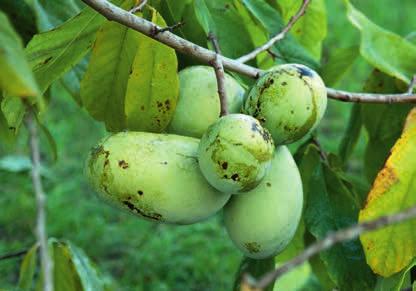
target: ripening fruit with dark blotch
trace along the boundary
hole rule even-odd
[[[261,259],[276,255],[284,249],[292,239],[296,231],[301,216],[303,200],[302,183],[298,169],[289,151],[285,145],[277,147],[269,170],[266,176],[258,186],[252,190],[241,195],[233,195],[224,208],[224,219],[227,232],[235,245],[248,257],[256,259]]]
[[[257,186],[265,175],[272,159],[274,150],[274,145],[271,137],[268,131],[262,127],[256,119],[250,116],[241,114],[231,114],[222,117],[212,125],[208,129],[201,139],[198,151],[199,166],[203,174],[210,184],[219,190],[225,193],[237,194],[248,191]]]
[[[243,112],[257,118],[261,123],[265,127],[269,130],[272,135],[276,145],[288,144],[298,140],[314,129],[323,117],[327,104],[327,94],[325,85],[319,75],[311,69],[303,65],[295,64],[283,64],[275,67],[263,74],[252,88],[244,105]]]
[[[215,73],[212,67],[204,66],[191,66],[179,72],[180,87],[179,100],[172,120],[168,128],[168,132],[188,136],[200,138],[210,125],[216,121],[220,116],[220,104]],[[242,107],[245,91],[237,81],[229,75],[225,73],[225,84],[227,95],[227,104],[229,113],[239,113]]]
[[[103,140],[89,155],[86,167],[86,173],[90,182],[102,198],[116,206],[148,220],[178,224],[188,224],[197,222],[209,217],[221,209],[229,198],[229,195],[219,192],[208,183],[200,172],[197,159],[198,139],[174,135],[139,132],[123,132],[111,136]]]

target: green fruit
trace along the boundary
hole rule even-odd
[[[257,187],[249,192],[241,195],[233,196],[224,208],[224,213],[225,225],[228,233],[235,245],[247,256],[251,258],[260,259],[272,256],[280,252],[289,244],[295,233],[301,216],[303,199],[302,184],[298,169],[288,149],[284,145],[277,148],[269,170],[267,175]]]
[[[209,185],[204,178],[198,168],[197,151],[199,140],[192,138],[173,135],[138,132],[123,132],[111,136],[105,139],[91,152],[87,162],[86,172],[89,180],[102,198],[123,209],[149,220],[179,224],[190,224],[207,218],[221,209],[228,199],[228,195],[219,192]]]
[[[172,120],[167,130],[172,133],[200,138],[210,125],[216,121],[220,115],[220,104],[215,73],[213,68],[205,66],[193,66],[185,69],[179,72],[180,90],[178,103]],[[236,80],[227,74],[225,74],[225,82],[227,97],[228,112],[233,113],[238,113],[241,109],[245,92]]]
[[[257,118],[261,123],[265,127],[269,130],[274,140],[276,145],[287,144],[298,140],[314,129],[322,118],[326,109],[327,101],[327,94],[325,85],[319,75],[314,71],[305,66],[296,64],[285,64],[276,67],[262,75],[250,92],[244,106],[243,112]]]
[[[242,192],[248,191],[257,186],[265,175],[273,156],[274,146],[272,139],[268,131],[264,129],[256,119],[250,116],[241,114],[231,114],[221,118],[209,127],[207,131],[201,139],[198,151],[198,158],[201,171],[210,184],[222,192],[236,194]]]

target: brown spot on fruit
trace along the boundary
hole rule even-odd
[[[267,187],[271,187],[271,183],[267,182],[266,185]]]
[[[258,253],[260,250],[260,245],[256,242],[248,242],[244,244],[245,248],[251,253]]]
[[[222,167],[225,171],[228,167],[228,163],[227,162],[223,162],[222,165]]]
[[[143,195],[144,193],[142,190],[138,190],[137,192],[139,195]]]
[[[126,169],[130,166],[129,165],[126,161],[122,160],[121,159],[118,163],[119,167],[121,167],[122,169]]]
[[[239,181],[239,175],[236,173],[232,175],[231,178],[233,181]]]

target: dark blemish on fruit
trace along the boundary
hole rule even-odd
[[[264,91],[271,86],[274,82],[275,81],[271,78],[269,79],[267,79],[264,83],[261,89],[260,90],[260,94],[263,94]]]
[[[228,179],[228,175],[224,175],[223,178]]]
[[[232,180],[235,181],[239,181],[239,175],[237,174],[233,174],[231,177]]]
[[[10,127],[7,129],[14,131],[17,129],[14,127]]]
[[[140,195],[143,195],[145,193],[141,190],[140,190],[136,192]]]
[[[222,165],[222,167],[225,171],[228,167],[228,163],[227,162],[223,162]]]
[[[145,107],[143,106],[141,106],[141,110],[145,110]]]
[[[260,250],[260,245],[256,242],[249,242],[244,244],[245,248],[251,253],[258,253]]]
[[[310,110],[310,107],[308,106],[307,105],[306,110]]]
[[[286,86],[287,84],[287,82],[282,82],[281,84],[282,86]]]
[[[294,114],[294,110],[291,110],[290,113],[293,114]]]
[[[267,182],[266,185],[266,186],[271,187],[271,183]]]
[[[313,71],[305,67],[301,66],[295,66],[301,77],[304,76],[312,77],[313,75]]]
[[[161,164],[166,165],[169,163],[166,161],[163,162],[161,162]]]
[[[118,163],[119,167],[121,167],[122,169],[126,169],[130,166],[129,165],[126,161],[122,160],[121,159]]]
[[[157,213],[150,212],[148,213],[143,211],[136,207],[130,202],[126,200],[122,202],[124,203],[123,204],[127,206],[130,210],[136,212],[142,216],[153,220],[161,220],[162,216],[161,214]]]

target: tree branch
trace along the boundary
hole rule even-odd
[[[271,48],[274,44],[283,39],[296,22],[297,21],[305,14],[308,4],[309,6],[310,0],[303,0],[303,2],[301,6],[295,15],[291,17],[291,18],[287,24],[282,30],[282,31],[277,34],[264,44],[251,52],[235,60],[242,63],[245,63],[255,58],[259,54],[264,51],[266,51]]]
[[[34,113],[32,108],[29,108],[26,117],[25,121],[29,134],[32,165],[31,175],[32,177],[32,181],[36,198],[37,213],[36,228],[36,234],[40,249],[40,253],[43,278],[43,287],[44,291],[53,291],[53,279],[52,274],[53,264],[49,255],[47,242],[46,221],[46,196],[43,189],[40,173],[41,162],[40,161],[40,155],[38,135],[37,126]]]
[[[85,3],[97,11],[111,21],[115,21],[119,23],[144,34],[172,48],[181,53],[192,56],[204,63],[208,64],[216,57],[216,53],[212,51],[197,45],[172,33],[167,31],[153,35],[154,31],[164,29],[156,25],[151,22],[136,16],[112,4],[105,0],[81,0]],[[416,103],[416,94],[386,94],[388,95],[378,94],[354,93],[328,88],[328,97],[336,100],[348,102],[377,103]],[[263,71],[253,67],[249,66],[237,61],[223,56],[219,56],[225,69],[253,78],[258,78]]]
[[[220,57],[221,53],[217,38],[215,36],[213,33],[210,33],[208,37],[211,41],[213,45],[216,55],[215,59],[211,62],[211,64],[214,68],[217,81],[217,85],[220,102],[220,116],[224,116],[228,114],[227,98],[225,84],[225,74],[222,62]]]
[[[142,11],[142,10],[147,3],[148,0],[143,0],[139,3],[129,11],[130,13],[135,14],[137,12]]]
[[[412,94],[414,89],[416,85],[416,75],[414,75],[409,85],[408,89],[407,94]]]
[[[381,104],[386,103],[416,103],[416,94],[409,94],[405,93],[399,94],[385,94],[363,93],[355,93],[329,88],[327,88],[327,93],[329,97],[336,100],[345,102],[368,103],[377,103]]]
[[[335,244],[353,239],[357,237],[362,233],[377,230],[384,227],[411,219],[416,217],[416,206],[392,215],[383,216],[375,220],[363,222],[330,234],[326,238],[311,245],[305,249],[305,251],[300,254],[276,269],[266,274],[255,282],[245,282],[243,283],[254,288],[263,289],[280,277],[291,270],[305,262],[313,256],[335,245]]]

